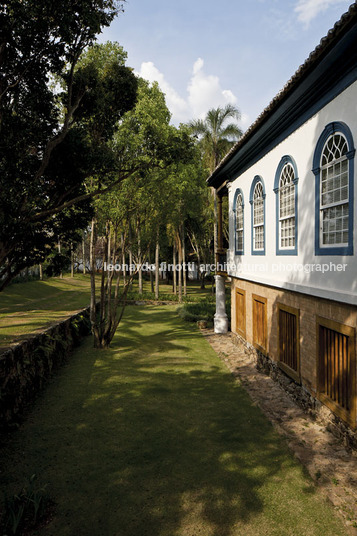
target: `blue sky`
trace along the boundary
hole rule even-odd
[[[347,9],[353,0],[158,0],[127,0],[124,11],[100,37],[99,41],[118,41],[128,53],[128,65],[149,81],[157,80],[165,93],[168,106],[172,114],[172,122],[177,125],[195,118],[203,117],[209,109],[229,102],[237,105],[242,114],[241,125],[244,130],[253,122],[304,61],[328,31]]]

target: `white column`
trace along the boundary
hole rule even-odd
[[[214,332],[218,334],[223,334],[228,332],[228,318],[226,312],[225,287],[225,277],[218,275],[215,276],[216,288],[216,312],[214,316]]]

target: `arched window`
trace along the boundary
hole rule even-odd
[[[265,254],[265,191],[263,182],[261,177],[256,176],[253,181],[250,194],[250,202],[252,206],[252,254],[254,255]]]
[[[235,254],[244,254],[244,200],[242,191],[239,188],[235,193],[233,209],[235,214]]]
[[[297,174],[297,170],[295,162],[290,156],[284,156],[280,162],[275,176],[274,191],[276,195],[276,223],[277,227],[276,238],[276,249],[277,255],[297,255],[297,185],[298,179]]]
[[[353,170],[355,150],[353,146],[353,140],[349,129],[345,124],[337,122],[331,124],[326,127],[317,144],[314,157],[314,167],[313,171],[316,177],[315,198],[316,203],[315,212],[315,253],[323,255],[353,255]]]

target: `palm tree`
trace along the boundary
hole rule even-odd
[[[212,173],[220,161],[242,134],[241,130],[235,122],[226,123],[230,120],[240,120],[240,111],[234,106],[229,104],[222,108],[220,107],[209,110],[204,120],[195,120],[190,122],[189,125],[193,134],[197,136],[200,142],[205,163],[210,173]]]
[[[204,120],[193,120],[188,124],[193,134],[198,138],[201,148],[204,162],[210,173],[211,174],[225,155],[242,134],[241,130],[235,122],[226,123],[232,119],[236,121],[240,120],[240,111],[234,106],[229,104],[222,108],[220,107],[209,110]],[[216,190],[212,187],[212,191],[214,202],[214,257],[216,260],[217,242],[218,233],[217,230],[217,199]]]

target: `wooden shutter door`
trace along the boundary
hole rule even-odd
[[[252,299],[253,297],[253,345],[259,350],[265,354],[267,350],[267,299],[253,294]]]
[[[354,339],[355,341],[355,330],[351,327],[340,324],[330,320],[319,317],[317,326],[318,346],[318,384],[319,398],[339,416],[351,425],[355,426],[356,410],[356,375],[355,371],[356,365]]]
[[[246,336],[246,307],[245,303],[246,303],[245,291],[240,289],[236,289],[236,300],[235,304],[236,308],[236,330],[238,334],[245,338]]]
[[[300,381],[299,345],[299,310],[282,304],[278,304],[278,348],[279,366],[290,376],[296,381]]]

